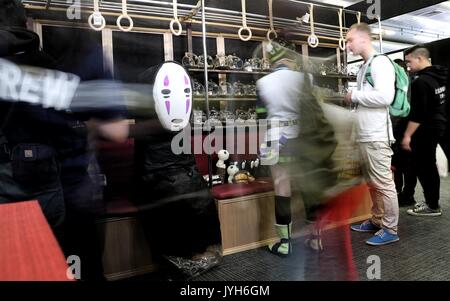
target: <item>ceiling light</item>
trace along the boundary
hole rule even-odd
[[[383,30],[383,33],[386,35],[391,36],[396,34],[396,32],[392,30]]]

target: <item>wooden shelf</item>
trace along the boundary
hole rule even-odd
[[[243,128],[254,129],[258,129],[258,125],[253,124],[249,124],[243,123],[242,124],[238,123],[239,124],[229,125],[211,125],[211,128],[215,130],[218,129],[226,129],[224,130],[231,129],[236,129]],[[203,131],[208,131],[207,127],[203,124],[192,124],[191,122],[191,127],[193,130],[197,130],[200,129]]]
[[[333,104],[341,106],[343,105],[345,99],[344,97],[340,97],[336,96],[337,97],[325,97],[321,100],[325,103]]]
[[[256,96],[251,96],[233,97],[228,97],[225,96],[221,97],[208,97],[209,101],[256,101]],[[200,96],[197,96],[192,99],[195,101],[204,102],[205,100],[205,98]]]
[[[343,96],[326,96],[328,97],[323,97],[323,100],[326,101],[344,101],[345,99],[345,97]]]
[[[271,73],[271,71],[256,71],[252,72],[240,70],[225,70],[212,69],[208,70],[209,73],[230,74],[247,74],[262,75],[266,75]],[[355,80],[356,82],[356,76],[352,76],[340,74],[335,73],[337,74],[325,74],[327,75],[319,74],[314,74],[312,75],[316,77],[329,78],[335,78],[340,79]],[[197,69],[192,68],[188,69],[191,72],[204,72],[204,69]]]
[[[325,74],[327,75],[319,74],[314,74],[315,77],[330,78],[344,79],[351,80],[355,80],[356,82],[356,76],[352,76],[339,74]]]
[[[229,74],[248,74],[261,75],[265,75],[270,74],[270,71],[252,71],[252,72],[241,70],[225,70],[213,69],[209,69],[208,72],[210,73]],[[188,71],[193,72],[204,72],[204,69],[199,69],[189,68]]]

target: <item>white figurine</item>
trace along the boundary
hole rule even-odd
[[[245,159],[242,163],[241,168],[241,170],[244,170],[246,166],[246,161]]]
[[[218,168],[222,168],[226,169],[226,166],[224,162],[225,161],[229,159],[229,152],[226,150],[220,150],[218,153],[218,157],[219,159],[217,163],[216,162],[216,167]]]
[[[223,184],[225,182],[226,170],[226,166],[224,162],[229,159],[229,152],[226,150],[220,150],[218,153],[218,157],[219,159],[217,163],[216,162],[217,171],[217,175],[219,175]]]
[[[258,167],[260,162],[259,158],[258,157],[255,161],[255,164],[254,165],[256,169]]]
[[[233,183],[233,179],[235,175],[235,174],[239,172],[239,168],[235,165],[230,165],[227,169],[227,171],[229,175],[228,179],[228,183],[232,184]]]

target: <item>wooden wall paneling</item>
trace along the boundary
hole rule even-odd
[[[192,30],[192,26],[190,23],[186,25],[187,38],[188,42],[188,51],[189,53],[193,53],[193,39],[192,41],[193,35]]]
[[[341,61],[342,63],[341,56],[341,50],[338,46],[336,49],[336,53],[337,71],[340,72],[341,72],[342,68],[341,67]],[[339,77],[338,82],[339,91],[341,90],[343,83],[342,79],[340,78]]]
[[[276,237],[273,225],[275,221],[274,208],[274,195],[272,191],[271,193],[256,194],[227,200],[218,200],[218,206],[219,218],[221,223],[222,241],[222,247],[225,255],[234,253],[262,246]]]
[[[140,222],[134,217],[127,217],[125,218],[109,218],[99,222],[99,226],[104,227],[105,239],[103,258],[104,273],[107,280],[116,280],[139,275],[149,273],[155,270],[157,267],[152,261],[152,256],[151,251]]]
[[[216,39],[217,51],[217,55],[225,55],[225,40],[223,36],[218,36]],[[226,82],[227,80],[227,75],[225,74],[218,74],[218,83],[220,87],[221,83]],[[220,104],[220,109],[222,110],[226,110],[228,107],[228,103],[225,101],[221,101]],[[215,55],[211,57],[215,58]]]
[[[309,55],[309,49],[307,44],[303,44],[301,45],[302,49],[302,55],[306,57],[310,56]]]
[[[172,33],[168,32],[166,33],[164,33],[164,55],[165,61],[173,61],[174,59],[173,41],[173,37]]]
[[[42,50],[43,46],[43,38],[42,29],[42,25],[41,23],[30,18],[27,21],[27,27],[30,31],[31,30],[36,33],[39,37],[40,41],[40,47]]]
[[[261,42],[262,46],[262,58],[266,60],[267,58],[268,60],[267,55],[267,51],[264,51],[264,48],[265,50],[268,44],[268,41],[266,40]]]
[[[103,62],[103,69],[106,70],[110,70],[111,73],[114,77],[114,65],[113,44],[113,34],[111,29],[107,28],[106,28],[102,30],[102,40]]]

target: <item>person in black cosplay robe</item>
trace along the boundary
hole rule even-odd
[[[177,154],[172,150],[172,140],[182,127],[176,127],[180,124],[185,125],[189,119],[191,103],[190,99],[192,88],[186,72],[183,82],[176,83],[173,74],[164,75],[161,79],[161,73],[167,72],[166,66],[183,68],[177,64],[167,62],[155,68],[150,68],[140,76],[140,82],[153,83],[155,92],[153,96],[157,99],[162,86],[161,100],[164,104],[157,112],[160,124],[164,129],[148,131],[152,134],[135,140],[135,167],[137,191],[135,200],[144,208],[148,206],[149,210],[141,210],[141,215],[147,235],[151,243],[152,251],[163,256],[188,276],[194,276],[218,264],[222,256],[220,249],[221,236],[218,216],[214,200],[203,178],[197,169],[194,155],[185,153]],[[183,110],[178,112],[175,103]],[[176,97],[176,89],[182,91]],[[172,132],[168,127],[175,124]],[[136,124],[139,125],[140,121],[136,119]],[[187,97],[185,103],[183,97]]]

